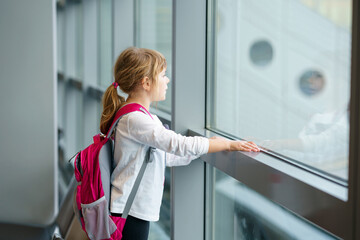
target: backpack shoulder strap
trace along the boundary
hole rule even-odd
[[[150,162],[150,158],[153,153],[156,149],[150,146],[145,156],[145,158],[140,169],[131,191],[129,195],[122,214],[122,218],[124,218],[126,219],[130,211],[130,209],[134,200],[139,187],[144,174],[148,163]]]
[[[106,136],[108,138],[110,138],[111,135],[118,122],[122,116],[131,112],[138,111],[140,111],[148,115],[152,118],[151,114],[142,106],[139,104],[135,103],[131,103],[129,104],[128,104],[119,109],[115,116],[110,128],[109,129]]]

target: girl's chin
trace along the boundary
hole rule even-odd
[[[166,91],[163,97],[160,101],[164,101],[166,98]]]

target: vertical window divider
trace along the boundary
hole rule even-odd
[[[204,128],[205,108],[206,44],[206,0],[197,1],[185,0],[173,0],[173,18],[172,85],[172,129],[179,133],[186,135],[189,128]],[[204,239],[204,188],[205,186],[204,163],[198,160],[192,162],[190,165],[171,169],[171,239],[175,240],[186,239]]]
[[[359,65],[360,59],[360,21],[359,17],[360,11],[360,6],[359,1],[353,1],[352,39],[351,80],[351,89],[350,112],[350,143],[349,166],[349,205],[348,210],[349,218],[349,222],[352,226],[352,230],[348,239],[360,239],[360,166],[359,162],[360,154],[360,150],[359,146],[360,142],[360,73]]]

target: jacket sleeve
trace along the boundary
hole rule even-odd
[[[191,160],[185,160],[190,162],[193,159],[197,158],[199,156],[208,152],[209,144],[208,138],[195,136],[196,137],[189,137],[183,136],[165,128],[160,121],[156,121],[152,119],[148,116],[140,112],[135,112],[129,116],[127,124],[129,132],[129,136],[136,141],[140,143],[154,147],[177,156],[184,157]]]

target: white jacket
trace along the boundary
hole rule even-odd
[[[209,139],[202,137],[186,137],[166,129],[156,115],[152,115],[153,119],[149,116],[141,112],[131,112],[121,118],[116,128],[115,139],[115,151],[114,153],[115,169],[111,177],[112,186],[111,195],[111,212],[121,214],[125,206],[126,202],[142,164],[149,146],[157,148],[154,154],[154,160],[148,164],[137,193],[129,213],[131,216],[148,221],[158,221],[164,185],[164,175],[166,166],[188,165],[191,161],[208,152],[209,144]]]

